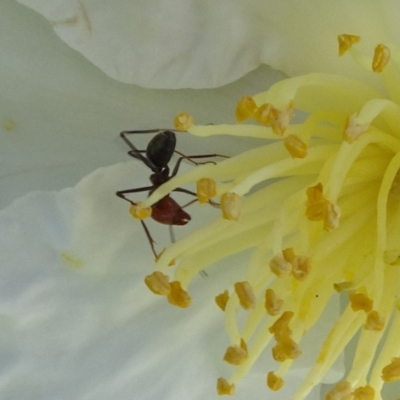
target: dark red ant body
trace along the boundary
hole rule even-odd
[[[124,131],[120,133],[120,136],[131,149],[127,154],[143,162],[152,172],[150,179],[152,185],[138,188],[117,191],[116,195],[134,205],[138,204],[126,197],[127,194],[148,191],[149,195],[159,187],[177,174],[182,160],[185,159],[195,164],[201,164],[192,160],[196,158],[227,157],[218,154],[214,154],[187,156],[175,150],[176,144],[176,136],[173,130],[155,130],[131,131]],[[180,226],[185,225],[191,220],[191,216],[182,209],[196,201],[198,196],[194,192],[181,188],[177,188],[173,191],[189,194],[197,198],[182,207],[169,195],[165,196],[153,205],[151,217],[159,223],[171,226],[174,225]],[[138,150],[134,145],[126,136],[130,134],[145,134],[147,133],[157,133],[150,141],[147,146],[146,150]],[[157,259],[159,257],[154,248],[154,242],[146,225],[141,219],[140,221],[144,229],[154,255]],[[180,155],[171,173],[168,165],[174,152]],[[215,205],[217,204],[210,201],[211,204]]]

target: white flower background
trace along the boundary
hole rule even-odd
[[[305,60],[304,51],[322,62],[315,68],[338,68],[322,52],[310,51],[322,40],[332,41],[327,28],[326,35],[290,32],[286,32],[283,23],[268,24],[268,13],[259,13],[261,1],[248,1],[245,8],[237,1],[229,8],[233,18],[223,20],[225,1],[216,10],[207,3],[186,2],[186,16],[200,16],[207,28],[194,31],[201,34],[177,45],[189,28],[198,24],[173,12],[183,6],[177,1],[163,11],[161,20],[146,18],[159,2],[137,2],[136,24],[124,25],[112,11],[123,11],[131,2],[119,0],[112,9],[103,2],[21,1],[52,20],[55,30],[75,51],[62,42],[42,16],[12,0],[3,0],[0,5],[0,69],[1,73],[0,110],[0,295],[0,394],[6,399],[71,399],[84,400],[133,399],[216,399],[215,381],[220,375],[229,376],[229,368],[220,360],[227,345],[222,316],[212,301],[213,296],[233,282],[240,272],[240,267],[228,270],[229,264],[245,265],[245,257],[232,259],[220,269],[212,268],[207,279],[199,277],[191,289],[194,304],[187,310],[176,309],[150,293],[143,284],[143,277],[153,269],[153,259],[140,225],[129,216],[126,205],[113,195],[116,190],[148,184],[149,170],[126,155],[127,150],[117,134],[122,130],[170,127],[175,114],[182,110],[192,113],[198,123],[233,122],[234,102],[244,94],[255,94],[284,76],[264,66],[236,82],[218,89],[151,90],[116,81],[112,78],[149,87],[209,87],[231,82],[265,61],[290,73],[308,72],[310,60]],[[237,400],[267,396],[272,400],[288,396],[311,360],[300,360],[292,375],[291,386],[276,395],[270,394],[264,382],[269,356],[264,356],[238,387]],[[198,139],[180,135],[178,139],[179,150],[193,154],[214,151],[231,154],[257,143],[242,140]],[[83,6],[89,13],[92,28],[89,35],[79,24],[61,23]],[[238,39],[234,34],[229,45],[216,39],[228,36],[216,33],[229,31],[232,21],[246,33],[239,47],[233,48]],[[286,15],[293,26],[299,17],[293,2],[286,2],[273,22]],[[209,210],[195,205],[190,209],[193,219],[188,229],[209,216]],[[168,243],[168,228],[153,226],[158,241]],[[156,53],[152,43],[157,43],[163,34],[167,43],[176,43],[175,54],[166,44]],[[359,7],[368,19],[376,12],[377,2],[370,1],[371,7]],[[349,19],[355,25],[351,32],[372,35],[359,21]],[[193,51],[182,63],[172,65],[170,58]],[[391,24],[386,23],[379,36],[392,38]],[[321,327],[310,339],[313,344],[322,339]],[[334,369],[326,381],[339,379],[338,369]],[[335,308],[322,324],[328,330]],[[115,27],[121,25],[121,35],[110,37]],[[207,43],[214,40],[216,45],[194,47],[193,43]],[[320,399],[318,387],[310,399]],[[304,43],[293,41],[304,34]],[[213,62],[224,51],[217,67]],[[141,35],[134,31],[141,21]],[[138,41],[124,41],[128,37],[138,37]],[[290,45],[292,53],[280,52]],[[140,68],[130,68],[134,61],[139,63]],[[253,25],[254,14],[258,16],[258,25]],[[318,19],[316,29],[324,22]],[[148,138],[141,138],[144,147]]]

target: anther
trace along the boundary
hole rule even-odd
[[[228,363],[234,365],[239,365],[243,363],[248,357],[248,351],[247,346],[243,339],[241,339],[240,346],[239,345],[229,346],[227,349],[223,359]]]
[[[391,53],[389,48],[382,44],[380,44],[376,46],[375,50],[372,64],[372,68],[373,72],[377,72],[378,73],[382,72],[388,63],[389,62]]]
[[[145,207],[143,206],[144,202],[138,202],[136,203],[131,206],[129,211],[132,216],[137,219],[144,219],[150,217],[152,213],[152,208],[150,207]]]
[[[274,291],[271,289],[267,289],[265,293],[265,308],[268,314],[272,316],[278,315],[281,311],[284,303],[283,299],[278,298]]]
[[[365,294],[361,293],[356,293],[353,291],[349,293],[349,297],[350,303],[352,310],[356,312],[357,311],[363,310],[367,313],[372,310],[373,306],[373,300],[366,296]]]
[[[360,387],[356,389],[353,393],[354,397],[354,400],[374,400],[375,398],[375,390],[369,385],[365,385],[367,386]]]
[[[171,289],[168,276],[159,271],[156,271],[151,274],[145,277],[145,283],[150,290],[154,293],[158,295],[167,296],[170,292]]]
[[[287,136],[284,140],[284,145],[290,154],[292,158],[305,158],[307,155],[307,145],[296,135],[291,134]]]
[[[184,112],[181,112],[175,117],[174,122],[174,127],[179,131],[186,131],[192,126],[194,121],[192,116]]]
[[[251,96],[243,96],[239,101],[236,108],[235,113],[237,123],[240,123],[249,118],[252,117],[254,112],[257,107],[257,106],[254,100]]]
[[[279,377],[272,371],[270,371],[267,376],[267,385],[272,391],[276,391],[280,390],[283,386],[284,384],[284,380],[280,377]]]
[[[325,399],[328,400],[352,400],[352,390],[351,385],[349,382],[345,381],[341,381],[336,384],[334,388],[327,393],[326,392]]]
[[[277,255],[269,262],[269,266],[270,266],[272,272],[279,277],[287,276],[291,274],[293,268],[290,262],[288,262],[281,256]]]
[[[185,308],[189,306],[191,302],[191,298],[189,294],[184,290],[183,290],[179,281],[174,281],[170,283],[170,292],[167,296],[167,299],[170,304],[183,308]]]
[[[209,202],[210,198],[214,197],[217,193],[216,188],[216,184],[215,180],[208,178],[202,178],[197,181],[196,185],[197,191],[197,197],[200,204],[204,204]]]
[[[233,220],[237,221],[240,215],[241,202],[238,194],[231,192],[225,192],[221,197],[221,208],[223,216],[224,219]]]
[[[395,381],[400,380],[400,357],[396,357],[392,358],[391,363],[386,366],[382,369],[382,373],[381,377],[383,381],[387,382],[391,382]]]
[[[217,391],[218,395],[229,395],[231,396],[235,394],[235,386],[234,384],[230,384],[225,378],[219,378],[217,382]]]
[[[352,47],[352,45],[360,41],[361,37],[356,35],[344,34],[340,34],[342,35],[338,35],[339,51],[339,56],[343,55],[344,53]]]
[[[244,281],[242,282],[238,282],[234,284],[235,291],[239,299],[241,305],[246,311],[255,307],[256,298],[250,285],[248,281]]]
[[[380,314],[376,311],[370,311],[367,316],[367,320],[364,326],[364,329],[369,330],[378,331],[382,331],[385,325],[385,318],[379,315]]]
[[[229,294],[228,290],[225,290],[224,292],[220,294],[215,297],[215,301],[218,306],[221,310],[225,311],[226,305],[229,299]]]
[[[370,124],[359,124],[357,121],[357,115],[358,114],[354,113],[353,114],[349,116],[346,122],[346,124],[343,136],[345,141],[351,144],[370,128]]]

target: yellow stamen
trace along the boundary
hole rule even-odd
[[[145,277],[145,283],[150,290],[154,293],[160,295],[165,296],[169,295],[171,289],[168,276],[164,275],[163,273],[159,271],[155,271],[155,272]]]
[[[277,376],[274,372],[270,371],[267,376],[267,385],[271,390],[276,391],[280,390],[283,386],[284,384],[284,380],[280,377]]]
[[[297,256],[291,263],[293,267],[292,272],[293,276],[298,280],[301,281],[307,278],[310,272],[311,268],[311,263],[308,257],[301,256]]]
[[[236,221],[239,219],[240,213],[241,204],[240,197],[235,193],[229,192],[225,192],[221,197],[221,208],[223,216],[223,218]]]
[[[129,211],[132,216],[137,219],[144,219],[150,217],[152,213],[152,208],[150,207],[145,207],[143,202],[137,202],[137,203],[131,206]]]
[[[292,272],[293,267],[291,263],[286,261],[283,257],[277,255],[270,261],[269,265],[271,269],[272,272],[279,277],[287,276],[291,274]]]
[[[174,281],[170,283],[170,292],[167,296],[167,299],[170,304],[183,308],[185,308],[189,306],[191,302],[191,299],[188,293],[184,290],[183,290],[179,281]]]
[[[281,317],[276,320],[272,326],[268,329],[270,333],[274,334],[275,340],[279,340],[290,335],[292,332],[288,325],[293,317],[294,313],[290,311],[285,311],[281,316]]]
[[[175,117],[174,122],[174,127],[179,131],[186,131],[192,127],[194,121],[193,117],[188,114],[184,112],[181,112]]]
[[[342,35],[338,35],[339,51],[339,56],[343,55],[344,53],[352,47],[352,45],[360,41],[361,37],[356,35],[344,34],[340,34]]]
[[[229,294],[228,290],[225,290],[224,292],[220,294],[215,297],[215,301],[218,306],[221,310],[225,311],[226,305],[229,299]]]
[[[247,346],[243,339],[241,339],[240,344],[240,345],[229,346],[227,349],[223,359],[228,363],[234,365],[239,365],[243,363],[248,357],[248,351]]]
[[[322,195],[323,187],[321,183],[318,183],[317,185],[307,188],[306,193],[307,197],[306,210],[306,215],[309,220],[314,221],[318,221],[323,220],[326,208],[328,203],[327,199]]]
[[[254,115],[253,116],[255,120],[261,124],[266,126],[270,126],[271,122],[271,113],[273,109],[275,113],[278,113],[279,111],[275,109],[272,105],[273,104],[266,103],[264,104],[263,104],[254,111]]]
[[[202,178],[198,180],[196,185],[197,189],[197,197],[200,204],[204,204],[209,202],[209,200],[217,194],[216,188],[216,184],[215,180],[207,178]]]
[[[250,96],[244,96],[238,101],[235,113],[236,117],[236,123],[240,123],[249,118],[252,117],[254,112],[257,107],[255,102],[253,98]]]
[[[229,395],[231,396],[235,394],[235,386],[234,384],[230,384],[225,378],[219,378],[217,382],[217,391],[218,395]]]
[[[389,62],[391,53],[389,48],[382,44],[378,44],[375,49],[374,56],[372,64],[372,68],[373,72],[375,72],[379,73],[383,71],[386,66]]]
[[[347,120],[346,125],[344,132],[344,138],[348,143],[352,143],[356,140],[363,134],[368,131],[369,127],[369,124],[359,124],[357,121],[357,116],[354,112]]]
[[[298,345],[292,338],[288,336],[283,336],[285,337],[280,338],[276,345],[272,349],[272,355],[275,360],[279,362],[283,362],[289,359],[295,359],[299,357],[302,353]]]

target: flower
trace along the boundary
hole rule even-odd
[[[368,43],[396,41],[399,36],[398,16],[399,6],[397,0],[357,2],[342,0],[327,3],[316,0],[287,0],[276,5],[274,0],[222,0],[217,3],[194,0],[172,0],[167,3],[163,0],[139,1],[114,0],[112,6],[107,0],[85,1],[17,0],[41,14],[51,22],[55,31],[62,39],[112,78],[125,82],[153,88],[194,88],[217,87],[231,82],[265,63],[292,76],[315,71],[345,74],[368,81],[368,75],[359,70],[350,62],[339,62],[333,49],[336,32],[358,32]]]
[[[177,188],[204,179],[217,182],[215,192],[210,197],[216,203],[216,193],[220,196],[221,217],[188,235],[164,251],[156,262],[156,274],[171,280],[171,288],[161,295],[172,296],[176,285],[190,299],[190,284],[198,272],[223,259],[252,248],[246,270],[235,284],[228,283],[225,291],[216,297],[216,302],[223,312],[229,340],[224,360],[233,366],[232,378],[220,377],[217,386],[219,394],[234,395],[236,385],[246,374],[259,357],[269,356],[277,362],[265,374],[266,385],[273,391],[292,385],[285,375],[303,352],[303,339],[318,320],[329,303],[341,293],[347,304],[339,317],[332,324],[313,366],[291,396],[291,400],[304,400],[324,376],[351,340],[359,335],[350,371],[325,395],[325,399],[380,399],[383,384],[400,380],[400,248],[399,244],[400,126],[400,78],[398,74],[400,48],[377,44],[372,57],[358,50],[359,36],[344,34],[338,37],[340,55],[350,53],[354,61],[381,79],[385,90],[379,91],[361,82],[336,75],[313,73],[280,81],[266,91],[253,96],[245,96],[239,101],[236,111],[238,122],[253,118],[252,124],[191,126],[187,130],[195,136],[232,135],[262,138],[273,142],[220,162],[201,166],[176,176],[154,191],[143,205],[149,207]],[[304,112],[296,122],[292,114]],[[171,264],[179,259],[171,277]],[[171,303],[185,308],[191,303]],[[152,291],[153,287],[150,274],[147,283]],[[273,348],[265,351],[270,342]]]

